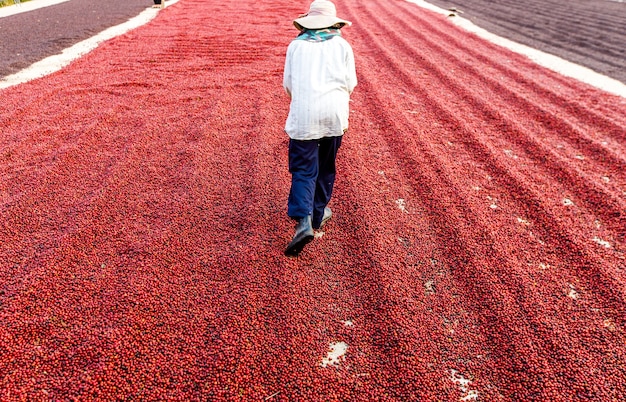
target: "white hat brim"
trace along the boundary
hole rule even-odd
[[[347,25],[348,26],[352,25],[351,21],[344,20],[336,17],[320,15],[315,15],[313,16],[307,16],[299,18],[294,21],[294,25],[299,29],[298,25],[304,28],[309,29],[321,29],[330,27],[337,24]]]

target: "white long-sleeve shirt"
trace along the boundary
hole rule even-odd
[[[305,40],[293,40],[288,47],[284,69],[283,86],[291,98],[290,108],[285,127],[286,132],[290,138],[298,140],[311,140],[325,137],[342,135],[348,127],[349,105],[349,98],[357,83],[354,56],[352,49],[348,42],[340,36],[336,36],[331,39],[320,42],[312,42]]]

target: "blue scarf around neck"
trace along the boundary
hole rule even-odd
[[[296,38],[298,40],[305,40],[311,42],[322,42],[331,39],[336,36],[341,36],[341,30],[337,28],[325,28],[315,30],[307,29],[303,30]]]

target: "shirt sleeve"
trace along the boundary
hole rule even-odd
[[[348,45],[347,58],[347,70],[348,74],[347,78],[348,92],[351,94],[356,86],[357,84],[357,80],[355,63],[354,54],[352,48]]]
[[[291,52],[292,46],[288,46],[285,62],[283,77],[283,86],[286,92],[291,96],[292,87],[291,86],[292,79],[291,78],[292,71],[291,67],[292,51]]]

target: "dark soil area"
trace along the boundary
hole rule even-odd
[[[67,2],[6,17],[0,18],[0,31],[2,36],[0,44],[0,77],[12,74],[46,57],[59,53],[64,49],[92,36],[110,27],[124,22],[152,5],[153,1],[143,0],[113,0],[109,1],[91,0],[72,0]]]
[[[456,8],[462,12],[461,16],[472,21],[476,25],[498,35],[538,49],[592,69],[600,73],[626,83],[626,3],[608,0],[574,0],[565,2],[558,0],[428,0],[433,4],[444,9]]]

